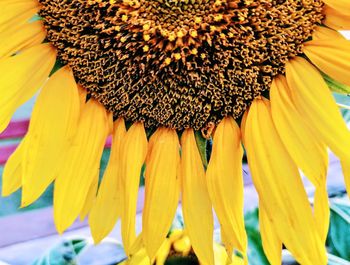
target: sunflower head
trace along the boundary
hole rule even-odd
[[[217,124],[228,115],[238,118],[256,97],[268,90],[274,76],[284,73],[286,60],[302,53],[303,43],[310,39],[315,28],[324,18],[322,11],[323,4],[321,0],[303,1],[248,1],[226,0],[188,1],[150,0],[98,1],[80,1],[40,0],[41,6],[40,14],[43,19],[48,39],[58,50],[60,60],[71,67],[78,82],[96,99],[112,112],[115,118],[122,117],[132,122],[143,121],[146,127],[163,126],[177,129],[192,128],[198,130],[206,127],[211,123]]]

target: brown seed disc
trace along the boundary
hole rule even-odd
[[[322,0],[151,0],[39,0],[41,5],[40,14],[47,30],[47,38],[58,50],[60,60],[72,68],[77,82],[87,89],[88,93],[100,102],[117,117],[121,116],[130,121],[143,121],[146,127],[163,126],[179,129],[188,128],[201,129],[210,124],[216,124],[228,114],[238,119],[253,99],[269,88],[272,78],[278,74],[283,73],[286,61],[294,56],[302,54],[303,43],[310,39],[316,25],[322,22],[323,17],[322,12]]]

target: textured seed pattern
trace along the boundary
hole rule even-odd
[[[39,0],[41,7],[40,13],[46,27],[48,40],[58,49],[60,60],[72,68],[76,79],[87,90],[90,95],[99,101],[109,110],[113,112],[115,118],[122,116],[129,121],[143,121],[146,127],[163,126],[179,129],[187,128],[202,129],[217,123],[224,117],[228,115],[239,118],[252,100],[268,89],[274,76],[284,72],[284,65],[287,60],[302,53],[303,43],[310,39],[316,25],[321,23],[323,18],[322,11],[322,0],[110,0]]]

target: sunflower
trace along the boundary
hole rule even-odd
[[[328,228],[329,212],[326,184],[328,148],[341,159],[348,190],[350,186],[350,134],[322,75],[326,75],[343,84],[350,85],[350,45],[337,30],[350,29],[350,2],[346,0],[86,0],[0,0],[0,132],[6,128],[14,111],[40,89],[26,136],[5,166],[3,177],[3,196],[22,188],[22,207],[32,204],[54,180],[54,217],[58,232],[64,232],[77,217],[89,216],[89,222],[95,241],[99,242],[110,232],[117,220],[121,218],[122,238],[126,253],[130,254],[136,239],[135,220],[140,173],[145,168],[145,194],[142,221],[142,244],[152,260],[166,238],[181,196],[186,233],[201,264],[214,265],[213,242],[213,208],[219,220],[223,242],[229,257],[238,250],[247,264],[247,236],[244,228],[242,159],[245,149],[254,184],[259,196],[260,224],[264,250],[271,264],[280,264],[282,245],[286,246],[300,264],[327,264],[325,241]],[[112,139],[111,155],[102,179],[99,184],[99,163],[106,140],[110,135]],[[310,206],[301,178],[301,170],[316,188],[314,206]],[[214,140],[209,160],[198,140],[204,138]]]

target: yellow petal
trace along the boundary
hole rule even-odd
[[[181,140],[182,151],[181,166],[182,190],[182,204],[185,228],[190,239],[195,253],[203,265],[214,265],[213,244],[213,218],[212,207],[208,192],[203,164],[198,150],[193,130],[192,129],[188,129],[183,132]]]
[[[348,0],[323,0],[324,3],[341,13],[348,15],[350,15],[350,1]]]
[[[286,72],[288,84],[293,94],[293,100],[296,108],[300,113],[305,121],[317,136],[321,138],[324,143],[331,148],[334,153],[342,159],[350,161],[350,134],[332,95],[321,75],[315,67],[314,67],[303,58],[297,57],[286,64]]]
[[[317,26],[312,36],[313,40],[323,40],[327,39],[331,40],[336,39],[344,39],[344,36],[339,32],[335,30],[325,27],[321,26]]]
[[[142,123],[134,123],[130,128],[127,133],[122,147],[121,168],[122,183],[121,187],[122,187],[121,193],[122,197],[121,199],[123,203],[121,215],[122,235],[124,248],[128,256],[130,253],[130,249],[136,237],[135,226],[136,211],[137,205],[137,200],[139,185],[141,170],[145,160],[147,152],[147,139],[144,127]]]
[[[324,19],[323,24],[333,29],[338,30],[349,30],[350,28],[350,15],[345,15],[328,6],[325,6],[324,8],[324,12],[326,16],[325,21]]]
[[[167,259],[169,254],[172,247],[171,241],[168,239],[166,239],[162,244],[160,248],[157,253],[156,258],[156,265],[164,265]]]
[[[38,12],[39,8],[39,2],[36,0],[24,0],[20,1],[6,0],[1,0],[0,3],[1,16],[0,17],[0,32],[4,30],[12,27],[18,25],[22,25],[25,23]]]
[[[96,174],[102,153],[106,138],[109,132],[109,125],[111,116],[107,114],[104,106],[100,105],[97,101],[90,99],[82,109],[79,124],[72,145],[68,151],[62,164],[55,182],[54,197],[54,211],[55,223],[58,230],[61,233],[72,224],[83,208],[88,192]]]
[[[215,265],[226,265],[228,262],[228,257],[227,252],[226,252],[224,247],[218,244],[214,243],[213,247],[214,251],[214,255]]]
[[[292,101],[292,93],[284,76],[278,76],[273,81],[270,91],[271,107],[272,117],[278,133],[289,154],[297,165],[304,173],[314,185],[316,189],[315,206],[315,216],[319,229],[321,237],[325,242],[329,224],[329,214],[328,195],[326,189],[326,179],[328,163],[328,155],[326,147],[320,139],[313,133],[305,122],[302,116],[295,107]]]
[[[280,265],[282,260],[282,243],[280,239],[279,239],[274,227],[273,223],[269,220],[269,217],[267,213],[262,204],[263,203],[260,203],[259,208],[259,222],[260,232],[262,240],[262,245],[265,253],[271,265]]]
[[[46,34],[44,30],[43,25],[41,21],[37,21],[32,23],[28,23],[22,26],[17,30],[13,30],[13,28],[9,28],[4,31],[0,32],[0,40],[1,38],[0,47],[0,58],[10,56],[17,52],[29,47],[42,43],[46,36]]]
[[[98,187],[99,174],[99,170],[95,173],[95,177],[93,179],[86,197],[85,199],[85,203],[80,213],[80,221],[83,221],[89,213],[95,201]],[[96,165],[95,168],[97,168],[100,166]]]
[[[319,235],[309,202],[300,177],[298,170],[281,141],[273,124],[271,115],[269,102],[265,99],[255,99],[250,107],[245,126],[245,145],[254,184],[258,192],[260,202],[263,203],[267,215],[275,230],[278,237],[291,252],[298,262],[302,264],[327,264],[327,259],[324,245]]]
[[[22,206],[27,206],[39,198],[56,176],[58,170],[61,166],[61,161],[68,148],[72,145],[73,137],[76,132],[80,111],[79,99],[77,87],[71,70],[67,67],[63,67],[54,74],[48,81],[40,93],[35,104],[27,136],[27,145],[26,150],[23,154],[23,163],[22,172],[23,176],[22,201]]]
[[[135,254],[131,257],[130,258],[127,262],[128,265],[150,265],[152,264],[149,258],[145,249],[143,248],[142,248]]]
[[[329,228],[330,220],[330,215],[329,202],[327,190],[327,183],[325,178],[322,184],[321,182],[317,187],[316,186],[314,197],[314,213],[316,224],[318,228],[320,235],[322,241],[325,242],[327,238]]]
[[[350,43],[348,40],[340,38],[331,38],[333,39],[315,40],[305,43],[304,52],[311,61],[322,71],[331,77],[340,82],[347,85],[350,85]]]
[[[179,148],[179,143],[178,136],[175,130],[164,128],[159,128],[152,136],[150,142],[153,142],[152,138],[156,138],[151,149],[146,162],[145,183],[145,199],[142,223],[142,234],[145,247],[150,258],[154,258],[158,250],[166,238],[172,223],[174,219],[179,199],[179,193],[180,189],[177,171],[180,159]]]
[[[291,91],[284,76],[278,76],[273,80],[270,91],[271,107],[272,117],[277,130],[280,137],[287,150],[297,165],[310,179],[313,184],[317,185],[322,182],[327,172],[328,160],[328,156],[326,148],[322,142],[310,130],[305,121],[294,105],[292,97]],[[309,151],[313,149],[313,153]]]
[[[223,231],[225,231],[225,246],[230,257],[234,248],[238,250],[244,255],[246,255],[247,247],[247,237],[244,226],[243,205],[243,175],[242,164],[243,150],[241,144],[240,130],[237,124],[231,116],[222,120],[216,129],[213,141],[213,146],[211,158],[209,162],[206,175],[209,194]]]
[[[215,265],[241,265],[245,264],[244,260],[239,257],[235,256],[237,255],[232,255],[232,257],[233,258],[229,259],[227,253],[224,248],[220,245],[216,243],[214,243],[214,247],[213,245],[214,251]]]
[[[0,60],[0,72],[5,74],[0,74],[0,133],[6,128],[15,110],[21,105],[32,97],[35,93],[45,82],[55,62],[56,56],[55,50],[48,43],[43,45],[38,45],[31,48],[16,56],[5,58]]]
[[[23,154],[25,148],[26,137],[24,137],[22,141],[19,145],[15,151],[9,158],[5,165],[2,177],[2,196],[8,196],[19,189],[21,187],[22,183],[22,170],[21,166]]]
[[[82,86],[78,84],[78,90],[80,102],[80,106],[82,107],[86,105],[87,101],[87,90],[82,87]]]
[[[121,118],[114,122],[114,129],[112,139],[112,146],[109,161],[99,188],[97,198],[94,204],[89,217],[89,222],[95,243],[98,243],[111,232],[121,212],[121,201],[120,197],[121,187],[120,163],[121,155],[121,146],[125,136],[126,130],[124,120]]]

